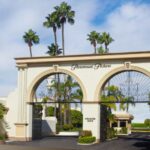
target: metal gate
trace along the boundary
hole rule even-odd
[[[34,102],[33,107],[33,113],[32,128],[32,138],[33,140],[37,139],[41,139],[42,137],[42,105],[38,104],[35,104]]]

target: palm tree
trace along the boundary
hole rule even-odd
[[[107,87],[106,88],[107,93],[106,95],[102,95],[101,97],[102,105],[106,106],[107,108],[107,115],[108,113],[107,118],[109,121],[110,122],[112,122],[114,116],[110,114],[112,114],[111,109],[112,111],[112,109],[116,111],[117,108],[116,103],[118,102],[120,103],[119,107],[121,108],[119,109],[125,110],[125,107],[126,99],[117,86],[112,85]]]
[[[55,45],[59,45],[57,43],[57,38],[56,31],[57,33],[57,28],[60,28],[61,27],[59,21],[57,12],[56,11],[50,14],[46,17],[46,20],[43,24],[44,26],[48,28],[52,28],[53,29],[54,37]]]
[[[103,32],[101,36],[101,41],[100,39],[101,43],[103,43],[105,46],[105,50],[107,54],[109,52],[108,45],[114,41],[114,40],[110,35],[109,33]]]
[[[134,106],[135,106],[134,97],[132,96],[127,97],[125,98],[126,106],[126,110],[128,113],[129,107],[129,105]]]
[[[57,94],[56,93],[57,97],[59,97],[62,102],[65,102],[62,104],[60,111],[59,109],[59,114],[62,114],[63,113],[64,118],[63,119],[64,119],[63,123],[66,124],[71,124],[71,117],[70,112],[71,114],[70,108],[71,110],[70,106],[70,102],[75,102],[77,98],[78,100],[82,99],[83,95],[81,91],[78,89],[80,89],[79,84],[72,79],[72,77],[67,75],[67,80],[64,79],[64,82],[59,82],[55,80],[51,82],[54,83],[51,86],[51,88],[55,90]],[[61,123],[62,123],[62,117],[62,116],[59,118]],[[59,84],[59,91],[58,88],[58,82]],[[62,111],[62,107],[63,105],[63,111]]]
[[[35,32],[31,29],[29,29],[27,33],[26,31],[24,36],[23,34],[23,38],[26,44],[27,43],[28,44],[30,53],[30,57],[32,57],[32,51],[31,46],[32,48],[33,44],[38,44],[39,42],[39,36],[35,34],[37,33]]]
[[[67,22],[72,25],[73,25],[75,21],[74,20],[75,15],[75,11],[71,10],[71,6],[66,3],[67,2],[63,2],[59,5],[61,6],[57,6],[53,8],[56,10],[56,11],[58,15],[60,24],[61,24],[62,30],[62,43],[63,55],[65,54],[65,50],[64,37],[64,24]]]
[[[89,40],[91,44],[91,46],[92,44],[94,48],[94,52],[96,55],[96,51],[97,41],[100,35],[100,34],[95,31],[91,31],[93,32],[89,32],[91,33],[86,36],[88,36],[87,40]]]
[[[49,54],[51,56],[57,56],[61,54],[63,52],[61,50],[63,49],[59,49],[58,46],[59,45],[55,45],[53,42],[50,47],[49,45],[48,48],[47,54]]]

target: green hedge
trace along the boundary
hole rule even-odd
[[[93,136],[86,136],[84,137],[80,136],[78,140],[78,143],[89,144],[87,143],[92,143],[96,141],[96,138]]]
[[[133,123],[131,124],[132,128],[147,128],[147,126],[143,123]]]

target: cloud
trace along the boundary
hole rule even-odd
[[[112,43],[110,47],[112,51],[138,51],[149,50],[150,48],[149,41],[150,27],[149,29],[150,23],[150,18],[149,20],[150,12],[150,5],[148,4],[140,4],[128,3],[124,5],[117,9],[109,15],[108,14],[107,20],[100,29],[102,30],[109,31],[114,39],[115,39],[115,42]]]
[[[110,46],[110,52],[120,51],[118,52],[126,51],[149,50],[150,48],[149,40],[150,30],[150,5],[145,3],[140,3],[140,0],[134,1],[130,1],[116,0],[113,4],[108,0],[104,1],[100,0],[66,0],[72,7],[76,12],[75,24],[73,26],[66,24],[65,27],[65,42],[66,54],[93,53],[93,48],[87,40],[87,34],[93,30],[100,32],[107,31],[105,32],[110,32],[111,36],[116,40]],[[23,41],[22,36],[24,32],[31,28],[36,31],[40,38],[40,44],[33,47],[33,55],[35,56],[46,55],[47,47],[53,40],[53,34],[51,29],[44,28],[42,24],[48,14],[52,11],[54,6],[58,5],[64,0],[57,0],[53,1],[47,0],[42,1],[32,0],[14,0],[16,1],[8,0],[0,0],[0,19],[1,23],[0,34],[0,49],[1,53],[0,58],[0,80],[1,84],[0,86],[1,96],[6,96],[12,89],[16,87],[17,73],[17,69],[15,66],[15,62],[14,58],[22,56],[29,56],[29,51],[27,45]],[[58,39],[60,47],[61,45],[61,32],[59,29],[58,34],[59,38]],[[103,20],[104,22],[100,21]]]

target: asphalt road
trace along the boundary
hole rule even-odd
[[[9,142],[5,145],[0,145],[0,150],[88,150],[86,149],[91,150],[150,150],[150,133],[137,133],[126,137],[119,137],[118,139],[101,143],[93,145],[87,146],[83,146],[77,145],[77,138],[71,137],[51,137],[40,140],[38,140],[30,142]]]

